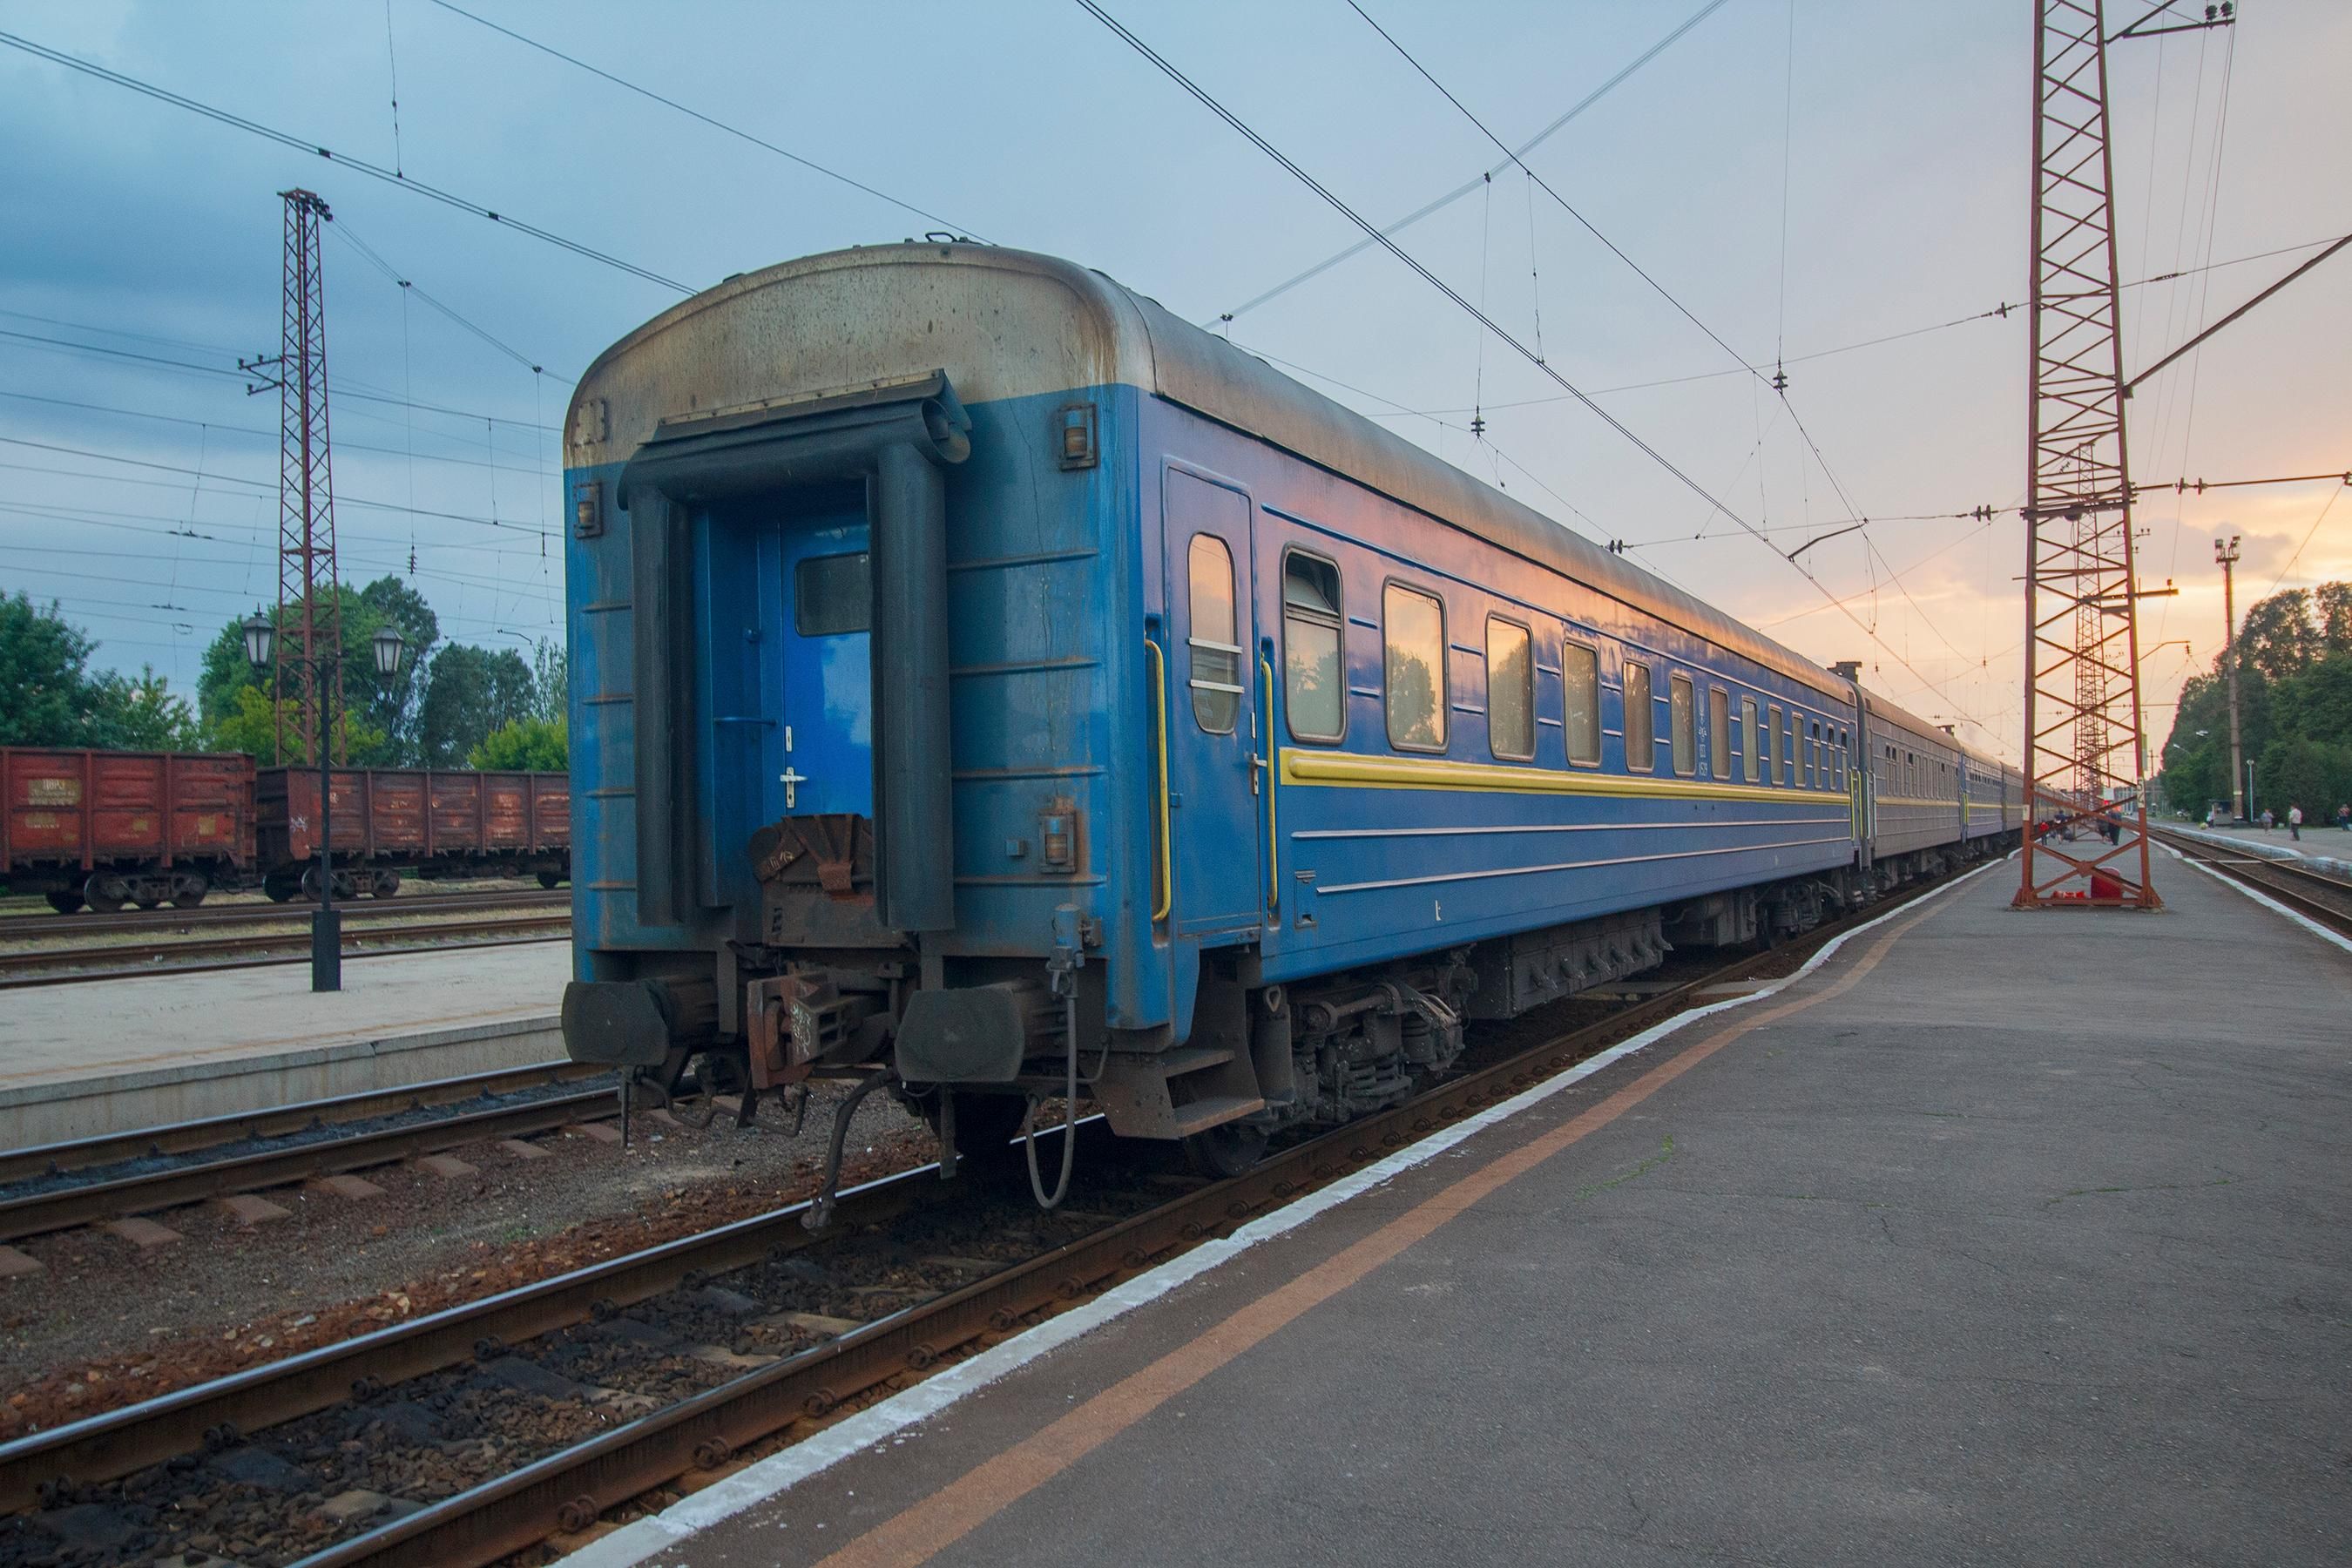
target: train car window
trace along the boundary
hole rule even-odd
[[[1758,703],[1753,698],[1743,697],[1741,704],[1740,743],[1745,781],[1750,784],[1759,782],[1760,772],[1760,754],[1758,744]]]
[[[1717,780],[1728,780],[1731,774],[1731,737],[1728,694],[1722,688],[1709,688],[1708,733],[1709,750],[1712,776]]]
[[[1235,731],[1242,691],[1232,554],[1223,540],[1210,533],[1194,534],[1189,546],[1190,612],[1190,684],[1196,723],[1207,733],[1228,734]]]
[[[1826,787],[1828,781],[1827,773],[1828,763],[1822,746],[1821,726],[1817,720],[1810,723],[1806,745],[1808,783],[1817,787]]]
[[[1564,695],[1563,728],[1566,754],[1571,763],[1596,767],[1601,759],[1598,664],[1598,653],[1591,647],[1568,641],[1563,645],[1561,663]]]
[[[1768,707],[1764,728],[1760,737],[1760,742],[1770,783],[1776,786],[1782,783],[1782,758],[1775,743],[1781,721],[1781,709],[1776,704]]]
[[[1798,785],[1797,766],[1797,716],[1792,709],[1784,716],[1779,753],[1790,787]]]
[[[1438,598],[1391,582],[1383,591],[1384,674],[1387,730],[1391,745],[1403,750],[1444,751],[1446,743],[1447,696],[1444,610]]]
[[[1624,739],[1626,764],[1629,771],[1647,772],[1654,770],[1654,704],[1651,669],[1645,665],[1628,662],[1623,668]]]
[[[1696,773],[1697,757],[1696,701],[1693,680],[1685,675],[1670,675],[1671,763],[1678,775],[1692,776]]]
[[[870,576],[867,552],[803,558],[794,568],[793,609],[795,630],[803,637],[833,636],[870,630]]]
[[[1497,759],[1526,761],[1534,757],[1534,697],[1530,632],[1523,626],[1491,615],[1486,622],[1487,702],[1490,751]]]
[[[1336,563],[1297,551],[1286,554],[1284,568],[1284,628],[1285,703],[1290,732],[1297,740],[1330,742],[1342,739],[1346,724],[1345,679],[1341,654],[1343,629],[1341,581]]]

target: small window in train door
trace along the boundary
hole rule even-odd
[[[1759,783],[1760,772],[1760,758],[1758,747],[1758,705],[1755,699],[1744,696],[1741,700],[1741,711],[1738,749],[1743,760],[1743,775],[1746,782],[1751,784]]]
[[[1781,709],[1775,703],[1768,707],[1760,740],[1770,783],[1775,785],[1782,784],[1782,758],[1776,742],[1781,721]]]
[[[1195,533],[1188,549],[1191,625],[1188,638],[1192,707],[1199,728],[1209,733],[1230,734],[1235,731],[1243,692],[1233,560],[1227,545],[1215,534]]]
[[[1654,703],[1651,669],[1645,664],[1628,662],[1623,668],[1623,723],[1626,766],[1630,772],[1652,772],[1654,768]]]
[[[1284,613],[1285,704],[1291,735],[1298,741],[1333,742],[1343,739],[1346,724],[1342,588],[1338,566],[1328,560],[1293,549],[1284,556]]]
[[[1719,781],[1730,779],[1732,739],[1729,718],[1729,700],[1727,692],[1721,687],[1711,687],[1709,692],[1708,724],[1708,744],[1712,776]]]
[[[1697,759],[1696,728],[1697,721],[1694,684],[1690,677],[1673,673],[1670,677],[1670,719],[1672,737],[1671,764],[1675,774],[1688,777],[1696,774]]]

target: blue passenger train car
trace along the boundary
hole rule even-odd
[[[1191,1142],[1219,1169],[1251,1160],[1270,1131],[1391,1104],[1460,1051],[1465,1019],[1504,1016],[1654,964],[1670,946],[1765,940],[1993,846],[2017,826],[2015,773],[1656,579],[1093,271],[994,247],[928,243],[839,251],[736,278],[666,312],[609,350],[581,381],[567,430],[577,973],[563,1009],[572,1055],[639,1068],[658,1090],[783,1089],[816,1075],[886,1083],[967,1144],[1000,1136],[1073,1070],[1118,1132]]]

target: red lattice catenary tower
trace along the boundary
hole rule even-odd
[[[2029,806],[2017,908],[2098,907],[2155,909],[2146,819],[2131,503],[2126,451],[2101,0],[2038,0],[2036,47],[2027,518],[2025,753]]]
[[[281,395],[281,457],[278,624],[289,655],[276,660],[273,684],[278,761],[316,763],[321,702],[331,716],[341,710],[341,638],[331,486],[320,224],[332,219],[325,202],[312,192],[297,189],[282,192],[285,222],[282,345],[277,377]],[[335,763],[343,761],[344,736],[331,730]]]

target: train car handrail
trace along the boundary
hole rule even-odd
[[[1277,786],[1274,672],[1269,659],[1260,657],[1265,721],[1265,764],[1267,834],[1266,908],[1270,915],[1278,911],[1278,837],[1276,796]]]
[[[1150,917],[1153,923],[1168,919],[1172,910],[1173,863],[1172,858],[1171,808],[1169,780],[1166,676],[1164,654],[1158,644],[1147,637],[1146,647],[1152,666],[1152,688],[1157,736],[1157,819],[1160,872],[1160,891]]]

